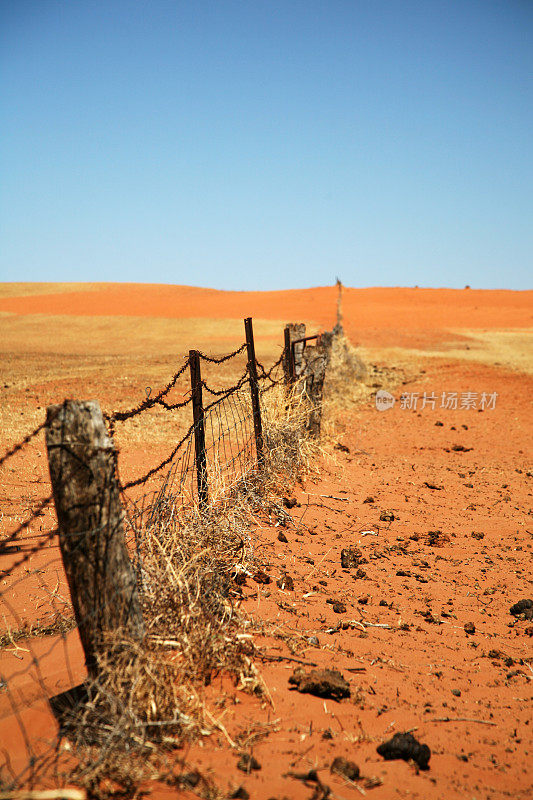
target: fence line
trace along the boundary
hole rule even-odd
[[[110,503],[102,504],[92,512],[85,502],[84,516],[72,528],[58,512],[64,499],[65,458],[79,459],[78,445],[65,441],[64,416],[72,411],[72,400],[49,409],[47,419],[0,458],[0,466],[23,450],[46,428],[49,453],[58,448],[55,468],[53,455],[49,455],[54,493],[39,501],[28,517],[0,542],[1,560],[19,551],[27,539],[39,538],[23,555],[1,569],[0,614],[6,631],[0,634],[0,732],[17,727],[10,741],[27,756],[14,758],[0,748],[0,787],[36,786],[57,773],[62,729],[52,729],[49,737],[35,742],[32,737],[31,708],[48,709],[86,677],[80,667],[80,643],[75,627],[81,635],[89,671],[96,669],[87,636],[101,624],[101,600],[74,608],[69,589],[75,594],[83,583],[83,563],[93,563],[85,548],[94,547],[94,567],[106,571],[109,541],[101,542],[99,536],[113,533],[124,540],[127,555],[119,558],[121,564],[130,559],[141,604],[146,588],[146,534],[164,520],[169,509],[206,509],[226,500],[264,466],[264,446],[261,412],[263,396],[278,386],[294,382],[294,346],[286,331],[282,354],[267,370],[256,358],[251,317],[245,320],[245,342],[231,353],[215,358],[194,349],[164,387],[132,408],[102,414],[110,443],[103,449],[114,459],[112,470],[107,462],[102,479],[104,490],[114,497],[113,523],[106,521]],[[193,419],[168,455],[138,477],[123,481],[113,439],[116,427],[157,407],[182,415],[190,404]],[[211,387],[201,375],[201,363],[222,365],[245,353],[246,369],[232,386],[224,388]],[[61,526],[24,536],[48,511],[54,496]],[[105,581],[106,603],[124,605],[124,592],[116,581]],[[183,399],[171,403],[168,395],[185,381],[188,368],[191,385],[181,392]],[[87,444],[86,463],[100,463],[96,447]],[[60,414],[55,440],[51,432]],[[303,326],[292,326],[294,339]],[[123,520],[116,503],[119,496],[123,511]],[[36,557],[31,569],[26,567],[32,557]],[[206,404],[204,392],[211,398]]]
[[[96,610],[82,608],[75,615],[59,547],[60,541],[71,543],[68,558],[76,560],[79,577],[70,588],[75,593],[83,581],[83,564],[88,562],[84,548],[109,528],[98,524],[98,516],[87,512],[94,524],[78,525],[73,535],[64,524],[39,532],[34,530],[39,523],[46,528],[53,495],[41,499],[22,522],[0,540],[0,627],[0,741],[9,741],[15,756],[0,747],[0,789],[45,783],[58,768],[60,733],[52,724],[49,736],[37,741],[33,736],[31,718],[32,708],[49,708],[59,689],[68,692],[85,676],[79,667],[80,644],[75,627],[99,626]],[[257,418],[261,385],[277,386],[283,379],[276,374],[281,358],[267,370],[255,362],[255,355],[246,341],[234,351],[218,358],[193,350],[164,387],[129,410],[117,410],[103,415],[110,439],[118,426],[157,407],[183,415],[189,405],[198,411],[167,457],[138,477],[122,481],[119,463],[115,463],[114,472],[124,511],[125,541],[141,596],[143,592],[143,555],[145,529],[156,525],[169,506],[207,504],[209,485],[212,503],[224,497],[259,466]],[[218,367],[243,354],[247,355],[247,368],[234,384],[223,389],[212,386],[200,376],[200,362]],[[24,453],[25,448],[44,430],[49,432],[58,415],[67,413],[67,401],[49,412],[47,419],[0,457],[0,466]],[[193,384],[182,392],[183,399],[172,401],[169,396],[184,380],[189,369]],[[124,602],[119,590],[107,588],[106,602]],[[63,438],[64,428],[60,423],[59,441],[48,446],[63,451],[67,444]],[[63,460],[54,477],[59,482],[65,478]],[[56,505],[61,503],[61,483],[55,485]],[[209,401],[203,406],[202,391],[208,395]],[[249,338],[251,319],[245,330]],[[149,488],[155,479],[160,485]],[[21,554],[31,538],[29,549]],[[203,444],[199,432],[203,426]],[[94,668],[94,658],[87,666]]]

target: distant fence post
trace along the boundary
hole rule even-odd
[[[257,459],[258,466],[261,467],[264,461],[263,444],[262,423],[259,396],[257,370],[253,330],[252,318],[246,318],[244,321],[247,349],[248,363],[247,367],[249,376],[252,406]]]
[[[59,528],[59,543],[87,668],[91,677],[97,677],[99,657],[112,659],[114,632],[118,648],[125,637],[138,641],[144,637],[144,625],[134,572],[124,541],[123,513],[116,473],[116,449],[106,430],[98,401],[83,401],[67,400],[61,405],[50,405],[47,410],[46,441],[51,481]]]
[[[189,350],[189,362],[191,383],[193,414],[195,449],[195,454],[197,477],[197,482],[199,505],[205,507],[208,502],[207,462],[205,444],[205,427],[203,403],[202,383],[199,352],[196,350]]]

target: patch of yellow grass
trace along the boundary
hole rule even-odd
[[[359,348],[365,362],[376,360],[393,364],[403,364],[415,361],[421,362],[429,358],[439,358],[449,360],[472,361],[526,374],[533,375],[533,329],[487,330],[457,329],[452,332],[462,340],[444,342],[441,347],[428,350],[395,347],[385,348]]]

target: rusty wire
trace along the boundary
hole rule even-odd
[[[172,377],[168,384],[156,395],[152,398],[147,398],[134,408],[127,411],[116,411],[105,415],[105,419],[112,422],[120,421],[121,422],[134,417],[157,404],[165,405],[161,401],[170,391],[175,385],[180,376],[182,375],[189,364],[188,357],[185,362],[179,370]],[[190,399],[180,404],[175,404],[175,408],[184,407],[190,402]]]
[[[244,343],[237,349],[233,352],[219,358],[207,356],[207,355],[197,350],[199,358],[209,363],[220,364],[238,355],[246,349],[247,345]]]

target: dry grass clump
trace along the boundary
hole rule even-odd
[[[235,573],[245,569],[252,555],[244,523],[243,500],[234,500],[201,510],[196,507],[182,508],[176,502],[163,504],[157,523],[136,532],[140,542],[139,587],[145,624],[145,638],[141,644],[121,639],[115,631],[109,641],[109,659],[99,659],[98,678],[86,685],[86,694],[65,719],[63,729],[79,763],[70,778],[86,787],[95,796],[108,796],[111,783],[130,796],[146,779],[172,780],[173,766],[163,758],[165,753],[212,731],[218,724],[205,705],[202,690],[218,672],[230,673],[242,688],[261,693],[261,681],[251,659],[253,649],[236,609],[239,590],[234,581]]]
[[[313,462],[319,450],[319,443],[309,438],[307,426],[312,407],[302,388],[302,381],[298,381],[288,393],[284,384],[279,384],[263,395],[262,402],[262,410],[265,462],[265,473],[262,479],[267,490],[275,491],[282,482],[285,492],[287,484],[293,483],[305,473],[313,469]]]

